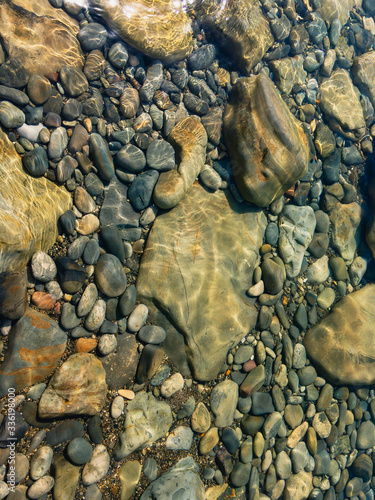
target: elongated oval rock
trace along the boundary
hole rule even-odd
[[[319,373],[332,383],[336,384],[365,385],[372,385],[375,381],[375,339],[373,333],[373,325],[375,313],[375,284],[367,284],[365,287],[344,297],[333,307],[331,312],[306,334],[304,341],[308,356],[317,369]]]
[[[94,133],[95,134],[91,134],[89,142],[90,149],[90,153],[93,160],[95,166],[98,170],[99,175],[102,179],[106,181],[110,181],[114,175],[114,167],[112,157],[109,150],[108,146],[104,139],[98,134]]]
[[[248,201],[262,207],[267,206],[286,192],[300,178],[307,172],[309,157],[309,149],[308,140],[301,123],[296,120],[287,107],[273,83],[266,75],[260,74],[254,77],[240,79],[233,88],[230,100],[224,111],[224,136],[229,152],[236,183],[243,197]]]
[[[157,206],[164,209],[172,208],[180,202],[192,185],[204,165],[206,153],[207,138],[207,134],[203,126],[198,118],[194,116],[189,116],[177,124],[173,129],[168,139],[171,144],[175,149],[181,160],[180,164],[174,169],[166,172],[162,172],[154,189],[154,200]]]
[[[258,258],[258,249],[262,241],[266,222],[264,214],[248,205],[236,203],[229,193],[217,192],[209,193],[196,182],[182,201],[172,210],[158,216],[150,233],[142,259],[137,285],[137,299],[149,308],[148,321],[164,328],[167,334],[163,347],[182,375],[188,374],[187,360],[195,376],[198,380],[210,380],[216,377],[225,359],[228,349],[232,347],[254,326],[257,316],[246,291]]]
[[[183,59],[189,55],[193,46],[192,33],[190,20],[184,8],[182,0],[134,0],[130,9],[126,0],[113,0],[109,2],[105,0],[93,0],[92,4],[98,13],[102,16],[108,25],[125,41],[142,52],[154,58],[163,60],[167,62],[172,62]]]

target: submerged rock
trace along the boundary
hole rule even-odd
[[[193,500],[203,500],[206,498],[204,486],[198,474],[199,468],[195,463],[192,457],[188,457],[182,459],[173,467],[159,478],[151,483],[144,492],[139,500],[151,500],[157,498],[177,498]]]
[[[308,140],[301,123],[297,121],[291,113],[273,84],[267,76],[261,74],[254,77],[240,79],[233,88],[231,97],[224,114],[224,136],[229,151],[235,179],[242,196],[248,201],[262,207],[268,206],[273,201],[281,196],[301,177],[307,172],[309,156],[309,147]]]
[[[60,70],[61,66],[65,64],[82,68],[84,59],[80,45],[75,35],[79,29],[78,22],[72,19],[60,9],[54,9],[47,0],[38,1],[32,0],[22,1],[3,0],[0,5],[0,38],[10,58],[19,59],[27,70],[32,74],[37,73],[41,75],[46,75]]]
[[[228,192],[209,193],[196,182],[182,201],[172,210],[158,216],[151,231],[143,256],[137,284],[138,300],[149,307],[149,321],[163,327],[168,334],[163,347],[182,373],[188,373],[187,359],[196,378],[200,380],[210,380],[215,378],[223,363],[227,352],[254,326],[257,314],[246,291],[258,258],[258,249],[262,241],[266,223],[265,214],[246,205],[239,205]]]
[[[61,366],[51,379],[41,398],[38,409],[39,416],[42,418],[59,418],[70,415],[95,415],[100,412],[105,403],[107,391],[107,386],[105,380],[106,374],[102,364],[98,358],[91,354],[85,353],[78,353],[71,356]]]
[[[375,381],[375,341],[373,333],[373,325],[375,313],[375,284],[367,284],[365,287],[344,297],[333,308],[331,312],[306,334],[304,341],[308,356],[317,368],[319,373],[332,383],[347,385],[372,385]]]
[[[177,168],[161,174],[155,187],[154,194],[154,200],[157,206],[165,209],[174,207],[180,202],[192,185],[203,166],[205,161],[207,140],[207,133],[197,117],[191,116],[177,123],[173,129],[168,138],[170,142],[177,152],[181,160]]]
[[[116,460],[121,460],[134,452],[142,449],[164,436],[168,431],[173,421],[171,409],[167,403],[156,400],[152,394],[142,391],[136,395],[134,399],[127,404],[127,409],[124,432],[120,434],[119,442],[114,452]]]
[[[52,374],[65,350],[67,339],[67,335],[61,330],[56,322],[50,319],[45,315],[31,309],[27,309],[24,315],[13,327],[9,335],[9,342],[3,363],[0,366],[0,398],[6,394],[9,387],[15,388],[16,391],[20,391],[26,387],[40,382],[46,377]]]
[[[365,122],[363,114],[363,110],[359,98],[359,92],[355,88],[348,72],[344,69],[339,68],[332,73],[331,77],[324,80],[320,88],[320,106],[324,113],[342,128],[343,131],[357,131],[358,134],[363,134],[365,127]]]
[[[0,150],[2,154],[2,160],[0,166],[0,272],[22,269],[32,255],[38,250],[47,251],[55,241],[58,233],[57,228],[57,221],[60,215],[70,208],[72,203],[70,193],[63,187],[57,186],[45,178],[33,178],[24,171],[20,157],[16,152],[13,145],[5,134],[0,129]]]
[[[151,57],[169,62],[177,61],[188,56],[192,50],[193,44],[191,25],[190,19],[184,9],[181,1],[163,0],[134,0],[129,9],[126,0],[116,0],[109,2],[105,0],[92,0],[92,4],[98,14],[102,16],[110,28],[114,29],[121,38],[132,46]]]
[[[247,74],[261,60],[263,56],[272,45],[274,41],[268,21],[263,14],[258,0],[230,0],[224,3],[219,0],[202,0],[198,6],[198,20],[208,33],[213,36],[218,45],[225,51],[230,53],[231,57],[236,57],[243,71]]]

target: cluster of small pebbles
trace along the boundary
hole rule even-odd
[[[260,0],[275,42],[251,73],[268,75],[278,87],[291,113],[303,123],[315,154],[306,173],[297,184],[264,210],[267,222],[258,261],[246,293],[257,309],[256,325],[228,355],[216,379],[202,384],[180,373],[165,355],[166,329],[149,321],[149,308],[138,300],[136,285],[140,262],[153,221],[164,211],[152,199],[159,177],[180,164],[180,152],[167,140],[176,125],[190,116],[198,117],[207,135],[206,157],[197,179],[210,192],[229,189],[238,204],[245,202],[236,185],[221,131],[223,111],[231,90],[242,75],[198,27],[194,34],[195,47],[188,59],[173,64],[147,58],[123,42],[87,9],[52,0],[53,7],[63,7],[81,23],[78,38],[86,58],[83,70],[65,64],[58,73],[30,75],[19,60],[11,58],[0,64],[0,123],[22,159],[24,170],[34,178],[44,177],[71,192],[72,208],[59,217],[61,233],[51,250],[35,252],[25,270],[12,278],[21,291],[9,297],[14,316],[0,319],[1,344],[0,485],[0,499],[17,500],[27,499],[145,500],[153,498],[299,500],[373,500],[375,488],[375,390],[365,383],[339,382],[348,366],[334,366],[337,384],[311,364],[305,334],[330,315],[333,306],[348,295],[372,286],[375,275],[374,257],[362,234],[362,206],[370,213],[375,193],[367,194],[366,162],[370,166],[375,128],[375,98],[363,90],[372,73],[363,77],[360,57],[374,53],[375,35],[374,9],[370,0],[351,10],[346,21],[324,19],[323,1]],[[15,401],[15,430],[12,435],[6,387],[19,384]],[[37,352],[38,366],[23,365],[30,349]],[[345,333],[351,335],[351,309],[344,309]],[[15,437],[16,447],[14,463],[7,442]],[[372,295],[364,298],[363,307],[371,308]],[[340,88],[351,89],[342,100]],[[368,359],[369,370],[374,371],[373,359]],[[13,463],[16,477],[9,475]],[[348,117],[346,105],[354,111]],[[21,297],[27,289],[27,303]]]

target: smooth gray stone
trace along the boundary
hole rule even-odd
[[[150,484],[141,496],[139,500],[151,500],[155,498],[159,500],[165,500],[174,498],[187,499],[193,499],[204,498],[205,493],[204,486],[197,473],[199,468],[195,463],[192,457],[188,457],[181,460],[165,474]]]
[[[112,157],[109,150],[107,143],[99,134],[95,133],[91,134],[89,142],[90,148],[90,154],[93,160],[95,166],[98,170],[99,176],[105,181],[110,181],[113,177],[115,175],[113,162]]]
[[[127,200],[128,196],[128,189],[126,185],[120,182],[117,178],[113,178],[108,186],[105,187],[104,200],[100,214],[100,220],[101,228],[110,225],[116,225],[118,229],[131,228],[137,228],[139,225],[140,214],[135,211],[132,206]]]

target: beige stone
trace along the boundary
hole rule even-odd
[[[235,202],[229,192],[209,193],[196,182],[182,201],[172,210],[158,216],[150,233],[142,260],[137,285],[137,299],[149,308],[149,321],[163,327],[168,332],[163,347],[183,375],[188,374],[187,359],[197,380],[210,380],[215,378],[225,359],[228,350],[236,345],[254,326],[257,315],[250,298],[245,294],[258,261],[258,250],[262,240],[266,223],[265,215],[257,209]]]
[[[300,178],[307,172],[309,157],[309,146],[307,137],[300,122],[292,115],[273,83],[266,75],[260,74],[254,77],[240,79],[233,88],[231,96],[224,113],[224,133],[225,141],[229,151],[234,175],[238,187],[244,199],[262,207],[267,206],[286,192]]]
[[[160,174],[159,178],[154,191],[154,200],[157,206],[164,209],[172,208],[180,202],[192,185],[205,163],[207,140],[207,133],[200,121],[196,116],[190,116],[177,124],[173,129],[168,138],[169,141],[175,149],[181,161],[175,169]]]
[[[324,0],[321,4],[321,6],[318,11],[322,18],[330,25],[334,19],[339,19],[342,25],[345,25],[349,18],[349,14],[353,4],[353,0]]]
[[[20,0],[16,3],[22,3],[22,7],[11,0],[3,0],[0,4],[0,39],[9,57],[19,59],[27,70],[32,74],[37,73],[45,76],[53,72],[58,72],[64,64],[82,68],[84,59],[81,47],[76,36],[78,29],[78,23],[72,19],[60,9],[52,8],[47,0],[41,2],[34,0],[27,0],[26,3]]]
[[[354,59],[353,64],[351,69],[354,76],[354,82],[369,98],[373,106],[375,106],[375,88],[374,84],[375,78],[375,51],[370,51]]]
[[[106,374],[101,362],[95,355],[86,353],[78,353],[70,356],[54,374],[42,396],[38,408],[38,413],[41,418],[61,418],[62,416],[77,415],[95,415],[99,413],[105,404],[107,391],[106,378]]]
[[[312,362],[318,369],[318,373],[334,384],[371,385],[375,382],[375,337],[373,333],[373,327],[375,312],[375,284],[367,284],[365,287],[344,297],[332,308],[331,312],[306,334],[304,341],[308,356]]]
[[[122,39],[140,51],[154,58],[169,62],[177,61],[188,56],[193,48],[191,22],[180,0],[133,0],[130,6],[126,0],[92,0],[91,2],[98,14],[100,14],[110,27],[115,30]]]
[[[339,68],[332,73],[331,77],[324,80],[320,88],[320,106],[323,112],[331,118],[345,131],[358,131],[359,134],[365,127],[365,122],[362,107],[359,98],[359,92],[355,88],[348,72],[344,69]]]
[[[292,475],[286,480],[284,492],[283,496],[284,500],[303,500],[307,499],[310,493],[313,489],[312,478],[312,473],[303,470],[296,474]]]
[[[21,158],[16,152],[13,145],[0,128],[0,148],[2,159],[0,163],[0,272],[21,270],[35,252],[39,250],[46,251],[51,247],[56,240],[58,234],[57,221],[61,214],[71,208],[72,204],[71,196],[65,188],[57,186],[45,178],[34,178],[27,174],[23,168]]]

